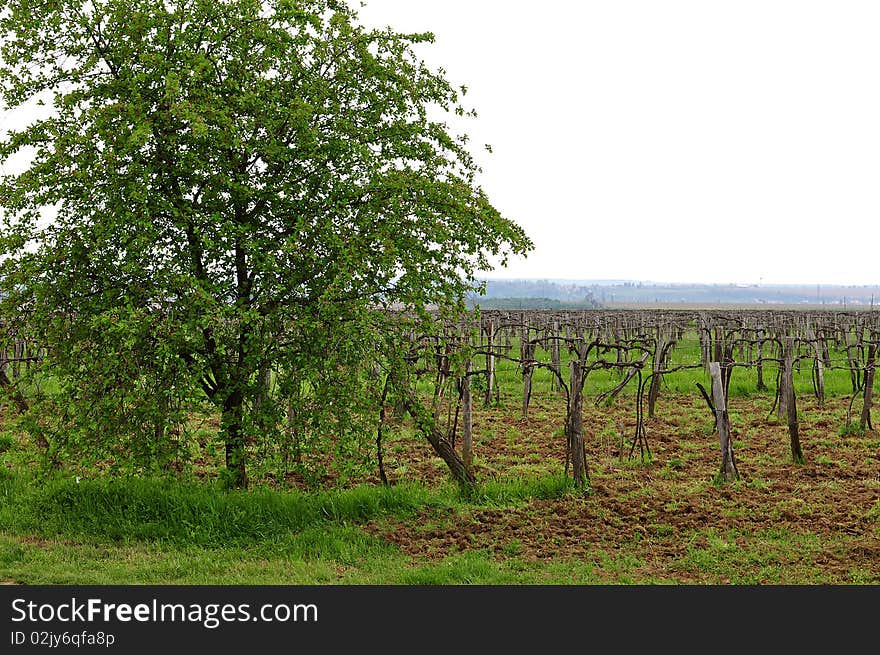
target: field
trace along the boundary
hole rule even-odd
[[[565,400],[544,370],[535,371],[528,417],[521,415],[522,375],[516,363],[498,361],[499,401],[474,404],[474,467],[479,485],[472,495],[462,493],[406,415],[394,419],[385,433],[385,467],[391,486],[382,487],[375,470],[318,491],[265,484],[248,491],[221,491],[205,479],[120,480],[82,479],[38,467],[32,445],[9,427],[0,435],[0,579],[7,584],[875,584],[880,580],[880,433],[844,427],[851,398],[849,371],[827,370],[824,404],[813,396],[808,364],[794,375],[805,464],[792,463],[787,423],[773,412],[775,374],[764,372],[770,390],[757,393],[754,369],[736,369],[731,380],[728,408],[739,479],[728,483],[719,480],[720,450],[713,417],[695,384],[711,385],[702,368],[665,375],[654,417],[644,419],[650,455],[633,448],[636,397],[630,385],[610,404],[593,402],[620,379],[618,371],[593,371],[586,381],[583,417],[589,484],[580,490],[565,475]],[[678,346],[672,363],[693,361],[700,348],[695,341]]]

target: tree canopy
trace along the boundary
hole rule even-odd
[[[4,109],[43,104],[49,111],[1,138],[0,158],[27,152],[30,164],[0,181],[2,317],[6,330],[28,335],[47,350],[30,384],[35,396],[29,426],[57,452],[167,465],[169,452],[188,447],[180,436],[194,402],[217,407],[231,484],[246,486],[248,455],[262,448],[281,448],[299,458],[306,434],[332,434],[339,445],[361,429],[375,399],[373,373],[396,366],[395,342],[433,307],[459,311],[476,272],[532,247],[522,229],[494,208],[476,180],[479,170],[464,137],[454,136],[445,117],[466,114],[460,89],[420,61],[415,46],[432,41],[432,35],[365,29],[347,3],[329,0],[9,0],[0,14],[0,87]]]

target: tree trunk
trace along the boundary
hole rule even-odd
[[[9,389],[11,393],[12,399],[19,413],[26,413],[29,409],[29,404],[22,394],[13,385],[3,368],[0,368],[0,386],[4,389]]]
[[[437,455],[443,459],[457,483],[465,490],[471,490],[476,482],[473,475],[441,431],[427,415],[411,387],[404,387],[403,392],[403,401],[407,410],[411,415],[419,429],[424,435]]]
[[[386,376],[385,382],[380,400],[380,408],[377,429],[377,436],[376,440],[378,471],[381,481],[384,486],[388,486],[389,482],[384,468],[383,449],[382,445],[383,429],[386,418],[386,406],[387,398],[390,387],[390,377]]]
[[[823,405],[825,400],[824,371],[823,372],[824,365],[820,355],[816,357],[815,364],[816,388],[816,394],[819,405]]]
[[[225,450],[226,468],[230,475],[231,486],[235,488],[247,489],[248,483],[246,468],[246,442],[243,430],[243,395],[241,389],[235,389],[224,401],[221,418],[221,430],[225,443]]]

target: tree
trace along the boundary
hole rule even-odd
[[[34,404],[38,417],[30,423],[45,434],[54,425],[54,449],[68,445],[115,451],[142,448],[151,458],[174,446],[174,426],[185,425],[187,408],[201,396],[218,408],[231,485],[247,486],[248,444],[264,435],[282,435],[287,415],[337,434],[359,428],[352,422],[368,399],[363,386],[375,355],[391,370],[396,353],[376,351],[384,336],[426,320],[430,306],[460,310],[477,271],[491,268],[490,257],[526,253],[532,245],[520,227],[497,212],[475,180],[479,170],[465,140],[434,116],[465,115],[463,92],[417,58],[414,46],[432,41],[432,35],[364,29],[346,3],[332,0],[9,0],[0,16],[0,87],[6,109],[44,103],[50,114],[6,135],[0,144],[0,158],[31,151],[28,169],[2,179],[3,318],[49,348],[41,375],[50,374],[60,392]],[[385,309],[406,308],[407,325]],[[55,213],[48,225],[40,219],[48,207]]]

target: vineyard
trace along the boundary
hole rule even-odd
[[[720,477],[731,481],[739,476],[732,442],[729,409],[732,379],[734,395],[772,394],[771,413],[787,425],[791,458],[794,463],[804,463],[798,415],[798,399],[808,395],[821,408],[829,395],[846,397],[846,412],[841,431],[862,433],[873,428],[871,416],[876,352],[880,336],[880,315],[871,312],[719,311],[483,311],[477,319],[446,325],[428,337],[411,333],[409,359],[416,387],[431,398],[432,424],[423,426],[433,447],[459,479],[472,481],[474,407],[506,407],[527,422],[534,393],[563,402],[560,419],[565,435],[564,469],[581,485],[590,477],[584,449],[584,402],[609,408],[619,394],[632,397],[631,428],[625,435],[627,457],[645,460],[653,455],[646,421],[657,416],[657,403],[663,389],[702,398],[718,432]],[[41,359],[41,348],[16,339],[0,364],[0,382],[11,390],[22,371]],[[386,479],[381,453],[381,433],[389,413],[383,408],[379,429],[378,466],[381,479]],[[11,393],[14,405],[23,412],[29,403],[19,390]],[[399,410],[415,410],[416,405],[404,401]],[[267,393],[273,393],[270,375],[266,377]]]
[[[514,370],[521,379],[521,417],[526,421],[534,389],[543,383],[546,392],[564,397],[565,465],[579,485],[588,479],[588,464],[584,455],[583,404],[588,396],[596,406],[609,404],[627,388],[634,394],[634,427],[628,441],[628,456],[649,457],[652,453],[645,420],[655,418],[657,401],[664,387],[702,396],[718,431],[720,474],[726,481],[738,477],[732,442],[728,406],[732,379],[739,392],[774,393],[771,411],[787,424],[792,462],[803,463],[804,457],[799,435],[798,396],[805,394],[803,378],[809,380],[807,391],[821,407],[829,391],[849,396],[843,430],[872,430],[871,412],[879,321],[874,313],[737,311],[733,312],[598,311],[576,312],[483,312],[478,325],[466,323],[448,326],[442,336],[414,344],[413,351],[420,375],[432,377],[435,413],[441,400],[446,399],[445,437],[452,445],[461,431],[462,460],[470,461],[473,437],[471,418],[476,394],[484,406],[500,403],[502,385],[509,390],[516,382],[509,377]],[[695,375],[698,370],[706,371],[705,385]],[[456,375],[449,362],[458,360],[460,369]],[[448,462],[455,473],[457,463]],[[688,384],[678,384],[676,376]]]
[[[443,571],[460,581],[693,582],[877,582],[880,449],[872,418],[876,350],[880,337],[880,315],[867,311],[710,311],[586,310],[582,311],[483,311],[478,317],[444,324],[428,335],[410,333],[407,381],[395,381],[407,393],[389,394],[389,377],[365,466],[358,475],[334,476],[331,464],[319,484],[325,489],[408,489],[414,484],[448,497],[450,479],[473,484],[476,491],[455,502],[434,499],[401,515],[379,512],[358,518],[359,530],[406,561],[400,582],[436,581]],[[27,367],[40,359],[40,350],[20,341],[7,355],[3,378],[8,391]],[[292,470],[288,476],[269,476],[262,481],[281,490],[305,484]],[[196,466],[200,479],[210,479],[218,463],[203,458]],[[347,563],[355,580],[371,579],[358,564]],[[380,390],[384,380],[378,367],[372,374]],[[279,391],[267,375],[267,394]]]
[[[880,448],[871,415],[878,327],[877,316],[870,312],[632,311],[484,312],[478,325],[448,326],[445,339],[422,345],[425,391],[434,395],[444,432],[451,444],[460,444],[463,462],[478,461],[478,478],[528,476],[562,470],[576,485],[589,484],[592,495],[584,502],[537,500],[527,508],[479,511],[463,522],[427,519],[433,530],[399,522],[379,533],[414,555],[436,558],[483,547],[543,562],[557,558],[595,561],[598,548],[604,580],[670,579],[691,582],[877,581]],[[454,376],[447,365],[463,348],[466,375]],[[437,458],[421,462],[420,476],[441,475]]]

